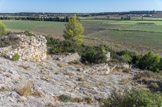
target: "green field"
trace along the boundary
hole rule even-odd
[[[115,41],[119,43],[126,43],[134,45],[133,44],[140,46],[145,46],[158,49],[162,49],[162,34],[160,33],[144,32],[129,31],[125,31],[109,30],[104,30],[106,31],[102,31],[94,34],[88,35],[90,36],[99,38],[105,40]]]
[[[150,23],[154,23],[156,25],[162,25],[162,21],[131,21],[133,20],[127,21],[122,21],[108,20],[82,20],[82,22],[91,23],[96,23],[109,24],[125,24],[132,25],[140,23],[147,23],[145,24]]]
[[[17,30],[24,30],[36,32],[47,34],[56,35],[62,35],[63,33],[63,29],[65,28],[65,24],[67,23],[61,22],[49,22],[33,21],[4,21],[3,23],[8,27],[6,28]]]
[[[83,34],[87,36],[96,37],[105,40],[111,41],[115,41],[119,43],[133,44],[135,45],[148,46],[152,48],[161,49],[162,49],[162,21],[124,21],[104,20],[81,20],[81,22],[85,28],[85,33]],[[59,36],[62,36],[65,28],[65,24],[67,23],[61,22],[51,22],[31,21],[3,21],[5,25],[6,25],[8,29],[21,30],[26,30],[34,32],[38,32],[43,34],[47,34]]]

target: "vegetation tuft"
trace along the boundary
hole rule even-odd
[[[13,61],[18,61],[20,59],[20,55],[17,53],[10,59]]]
[[[113,93],[110,98],[108,98],[105,102],[104,100],[104,104],[103,107],[161,107],[162,103],[162,97],[161,93],[154,93],[146,91],[140,90],[138,91],[133,91],[129,92],[124,95],[120,95],[116,93]]]

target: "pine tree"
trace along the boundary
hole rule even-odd
[[[73,15],[72,18],[69,18],[69,21],[66,26],[66,30],[64,31],[64,35],[63,35],[66,40],[70,40],[80,42],[82,42],[82,38],[85,36],[81,35],[84,33],[84,28],[80,22],[79,18],[75,15]]]
[[[4,35],[8,32],[6,32],[6,27],[1,21],[0,23],[0,36],[3,35]]]

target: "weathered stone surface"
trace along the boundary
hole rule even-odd
[[[88,70],[84,73],[76,70],[79,69],[75,67],[64,62],[63,63],[67,66],[61,67],[60,67],[56,64],[60,62],[60,61],[50,59],[40,62],[19,61],[17,62],[11,61],[7,59],[3,58],[0,57],[0,90],[1,88],[0,95],[0,106],[3,107],[43,107],[48,104],[50,103],[56,106],[57,107],[100,107],[97,105],[92,104],[92,105],[81,103],[79,104],[75,102],[76,103],[64,103],[58,100],[58,96],[62,95],[63,94],[70,96],[74,98],[78,97],[80,98],[89,97],[93,100],[95,104],[97,103],[96,99],[99,98],[106,98],[110,95],[112,91],[117,90],[122,90],[131,88],[131,84],[130,83],[121,85],[121,80],[131,78],[131,74],[119,75],[114,74],[104,75],[98,75],[103,71],[108,71],[109,66],[106,64],[101,65],[97,65],[93,67],[94,71]],[[37,95],[39,94],[32,95],[28,97],[27,98],[20,95],[15,91],[15,88],[21,88],[20,85],[24,86],[24,85],[28,83],[28,82],[32,82],[33,90],[36,92],[41,93],[41,96]],[[103,69],[105,68],[106,70]]]
[[[65,63],[77,60],[81,60],[79,59],[81,58],[78,53],[67,53],[69,54],[59,55],[54,55],[51,57],[55,60],[62,61],[63,62],[67,62]]]
[[[47,42],[45,38],[45,37],[37,35],[38,36],[33,36],[17,35],[11,35],[13,36],[8,36],[1,38],[0,39],[8,39],[9,42],[14,42],[11,44],[12,46],[5,47],[1,47],[0,50],[0,55],[4,56],[10,59],[17,53],[20,55],[20,59],[23,60],[34,61],[38,61],[45,60],[47,56],[46,54],[47,50],[46,42]],[[16,44],[15,42],[16,40]]]
[[[110,66],[109,68],[108,64],[98,64],[93,66],[82,68],[79,70],[86,73],[89,73],[94,74],[92,73],[104,75],[106,74],[106,75],[110,73],[111,71]]]

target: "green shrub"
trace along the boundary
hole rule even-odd
[[[24,34],[28,36],[36,36],[34,34],[28,31],[25,31]]]
[[[84,100],[86,102],[89,104],[91,104],[93,102],[91,98],[89,97],[85,97]]]
[[[51,48],[48,53],[51,54],[61,54],[69,52],[73,53],[77,51],[78,48],[76,48],[80,45],[77,45],[77,44],[70,41],[65,40],[67,41],[60,41],[59,39],[55,39],[47,37],[46,36],[48,48],[49,46]]]
[[[65,40],[66,41],[60,41],[60,40],[47,37],[46,36],[48,48],[49,47],[51,48],[48,53],[51,54],[56,54],[71,53],[78,52],[79,54],[82,58],[82,62],[84,63],[88,62],[86,63],[95,64],[103,63],[107,62],[107,59],[103,52],[101,48],[99,47],[86,46],[82,44],[77,44],[77,43]]]
[[[123,58],[124,61],[125,59],[125,62],[129,63],[133,63],[133,59],[137,56],[137,53],[133,51],[129,50],[125,50],[115,53]]]
[[[73,102],[73,98],[69,96],[65,95],[60,95],[59,98],[60,101],[65,102]]]
[[[116,53],[121,56],[127,54],[131,57],[136,56],[138,54],[134,51],[130,50],[123,50],[123,51]]]
[[[20,59],[20,55],[17,53],[10,59],[13,61],[18,61]]]
[[[109,98],[108,102],[105,103],[104,107],[161,107],[162,105],[162,97],[161,93],[154,93],[146,91],[141,90],[139,91],[133,91],[128,93],[124,95],[114,94],[110,97],[112,98]]]
[[[107,62],[107,58],[106,57],[101,49],[102,48],[97,47],[93,47],[89,46],[90,47],[87,46],[84,51],[84,52],[81,56],[83,62],[87,62],[91,64],[92,64],[106,63]]]
[[[127,54],[125,54],[121,57],[127,61],[125,62],[131,63],[132,61],[132,57]]]
[[[146,54],[140,58],[139,62],[138,62],[137,66],[141,69],[149,70],[157,72],[160,70],[160,65],[161,67],[160,63],[161,65],[160,61],[161,62],[160,56],[159,55],[155,55],[151,50],[148,54]]]
[[[149,86],[151,88],[157,90],[159,89],[159,85],[156,83],[150,83]]]

